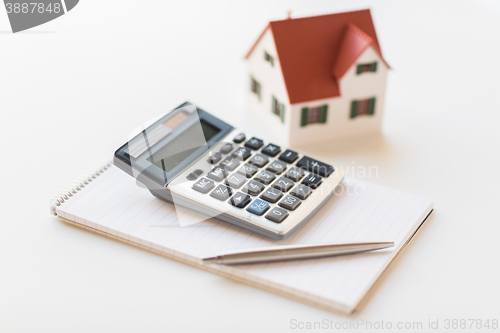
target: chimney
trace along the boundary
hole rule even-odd
[[[291,11],[289,11],[291,10],[287,11],[287,15],[286,19],[291,19]]]

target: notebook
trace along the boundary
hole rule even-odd
[[[432,211],[432,204],[429,200],[352,178],[346,178],[335,194],[315,216],[297,232],[282,241],[271,239],[214,218],[205,219],[200,213],[184,208],[175,209],[173,204],[159,199],[150,194],[148,190],[137,185],[134,179],[111,164],[107,163],[75,183],[52,200],[50,206],[51,213],[70,223],[151,251],[295,300],[331,311],[348,314],[353,312],[370,289],[404,245],[409,241]],[[288,244],[309,244],[331,242],[360,242],[364,241],[392,241],[396,244],[394,248],[373,252],[318,259],[232,266],[203,264],[201,258],[222,252]],[[196,222],[179,224],[179,216],[184,221]]]

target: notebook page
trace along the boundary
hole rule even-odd
[[[214,218],[181,227],[178,220],[178,214],[187,220],[199,218],[201,214],[184,208],[175,210],[173,204],[157,199],[145,189],[137,186],[134,179],[113,166],[75,196],[56,209],[59,216],[88,226],[132,242],[196,264],[201,264],[201,258],[218,252],[290,244],[309,244],[331,242],[394,241],[396,248],[369,253],[329,258],[238,266],[215,265],[214,269],[268,286],[272,289],[280,289],[310,300],[332,305],[341,305],[346,309],[353,310],[406,241],[415,231],[431,209],[431,202],[402,192],[353,179],[346,179],[343,184],[343,193],[335,196],[298,232],[283,240],[276,241]]]

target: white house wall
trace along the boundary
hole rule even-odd
[[[247,81],[246,88],[247,107],[259,120],[263,126],[265,126],[275,134],[280,140],[282,144],[288,144],[288,138],[290,130],[291,118],[292,111],[285,86],[280,64],[277,54],[273,36],[270,28],[268,28],[252,52],[247,60],[248,76],[244,79]],[[280,117],[272,113],[272,98],[273,94],[277,98],[280,103],[285,105],[285,110],[284,123],[282,123]],[[261,99],[250,90],[250,75],[261,84]],[[264,50],[274,58],[274,66],[264,59]]]
[[[388,68],[373,48],[369,47],[358,59],[340,81],[340,97],[303,103],[293,104],[290,120],[290,136],[289,145],[296,146],[318,142],[332,141],[336,139],[361,135],[380,131],[381,127],[385,100],[385,93]],[[326,124],[310,124],[301,128],[301,111],[303,107],[311,107],[320,106],[328,103],[328,115]],[[374,115],[360,115],[353,119],[350,118],[351,101],[376,97]],[[360,64],[371,63],[377,60],[377,69],[376,73],[368,72],[356,75],[356,66]]]

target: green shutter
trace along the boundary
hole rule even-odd
[[[281,122],[284,123],[285,112],[285,108],[284,104],[281,104],[280,110],[280,114]]]
[[[363,64],[362,66],[362,64],[358,64],[357,67],[356,74],[359,75],[362,73]]]
[[[356,117],[357,115],[357,101],[355,100],[354,99],[351,103],[350,118],[352,119]]]
[[[375,97],[370,99],[369,100],[368,111],[368,115],[372,115],[374,114],[375,104]]]
[[[308,108],[302,108],[301,113],[301,127],[303,127],[307,125],[308,117]]]
[[[377,68],[377,62],[374,62],[372,65],[372,72],[376,72]]]
[[[261,97],[261,87],[260,82],[259,84],[256,80],[257,84],[257,93],[260,101]]]
[[[323,105],[322,107],[320,123],[326,123],[327,119],[328,105]]]
[[[275,114],[275,110],[276,112],[275,108],[276,102],[275,104],[276,99],[273,95],[272,97],[272,105],[271,109],[273,114]]]

